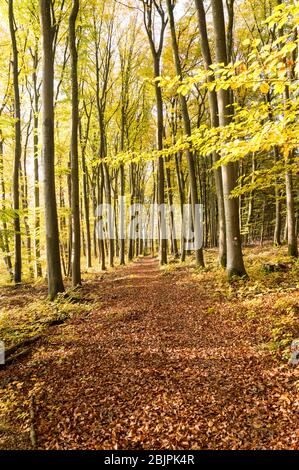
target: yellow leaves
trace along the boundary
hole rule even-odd
[[[230,84],[230,88],[233,90],[237,89],[239,88],[239,84],[237,80],[232,80]]]
[[[210,92],[213,91],[214,91],[216,84],[215,82],[208,82],[207,85],[207,87]]]
[[[260,89],[261,93],[266,94],[269,92],[270,88],[269,84],[267,82],[264,82],[260,85]]]
[[[283,82],[276,82],[274,85],[274,94],[277,95],[284,93],[285,89],[285,83]]]
[[[253,48],[254,48],[258,47],[261,43],[261,39],[257,39],[253,40],[251,44]]]
[[[166,76],[164,77],[156,77],[154,80],[154,82],[158,82],[159,86],[168,89],[166,90],[171,90],[176,87],[180,82],[180,78],[177,76],[172,77]]]
[[[182,95],[185,96],[187,95],[190,90],[190,85],[185,83],[178,87],[177,92],[177,93]]]
[[[245,47],[250,45],[251,43],[252,42],[248,39],[246,39],[242,41],[242,45],[245,46]]]

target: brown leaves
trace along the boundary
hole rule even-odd
[[[55,327],[29,362],[14,368],[14,377],[25,383],[28,395],[32,386],[29,377],[33,370],[39,380],[43,380],[43,393],[36,397],[36,430],[40,448],[49,449],[291,449],[299,448],[297,371],[273,361],[270,353],[257,347],[264,332],[256,327],[260,321],[258,317],[246,319],[235,314],[242,307],[242,300],[230,301],[213,297],[216,286],[212,277],[199,283],[187,270],[174,272],[172,276],[161,276],[155,260],[145,259],[88,284],[83,295],[101,293],[101,307],[95,308],[87,318],[76,316],[62,327]],[[24,400],[24,389],[17,395],[21,405]],[[254,333],[246,325],[254,320]],[[113,276],[117,276],[117,282],[113,282]],[[251,303],[250,312],[255,306]]]

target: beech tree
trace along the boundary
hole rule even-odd
[[[55,172],[54,161],[55,157],[54,136],[54,51],[53,49],[57,25],[54,13],[54,5],[52,0],[40,0],[40,15],[42,35],[43,57],[42,69],[43,75],[42,93],[43,111],[42,119],[43,137],[43,174],[45,206],[45,217],[47,264],[48,290],[50,300],[54,299],[57,293],[65,291],[62,278],[60,259],[58,223],[55,184]]]
[[[80,225],[80,210],[79,206],[80,202],[79,187],[79,167],[78,144],[79,110],[79,98],[78,75],[78,57],[76,39],[76,22],[79,10],[79,0],[73,0],[72,9],[69,20],[69,25],[71,61],[72,93],[72,120],[71,143],[71,161],[72,205],[72,285],[75,287],[81,284],[81,264],[80,260],[81,256]]]
[[[160,77],[161,71],[161,58],[163,50],[164,36],[167,24],[167,20],[163,6],[161,1],[149,0],[142,0],[143,4],[143,13],[144,23],[148,39],[153,60],[154,70],[154,79]],[[157,115],[157,131],[156,144],[158,150],[163,150],[163,145],[164,124],[163,119],[163,105],[162,92],[157,81],[155,81],[155,88]],[[157,191],[157,198],[158,206],[162,209],[165,203],[165,186],[164,161],[162,157],[158,157],[158,164]],[[163,214],[159,213],[160,243],[160,262],[162,265],[167,263],[167,242],[165,235],[164,219]],[[156,32],[154,28],[159,28],[158,40],[156,45],[155,38]],[[160,23],[157,27],[155,20],[156,15],[158,15]]]
[[[216,168],[214,172],[216,189],[218,206],[219,234],[219,256],[220,264],[225,268],[227,261],[226,231],[223,188],[221,168]],[[205,68],[208,72],[210,67],[212,64],[212,60],[209,43],[207,29],[205,12],[203,2],[202,0],[195,0],[198,18],[199,36],[200,40],[201,52]],[[209,106],[211,126],[214,127],[218,127],[219,125],[218,105],[216,91],[212,89],[208,91]],[[213,163],[216,164],[219,159],[218,153],[214,151],[212,155],[213,157]],[[213,83],[213,75],[209,75],[208,80]]]
[[[197,247],[200,244],[199,239],[199,232],[198,234],[199,227],[197,228],[195,224],[197,207],[199,203],[195,168],[194,157],[191,151],[188,148],[186,152],[187,157],[191,192],[191,200],[193,216],[193,220],[195,231],[195,243]],[[167,5],[170,27],[171,31],[172,45],[175,64],[176,72],[179,78],[182,79],[182,70],[176,34],[173,10],[175,5],[171,0],[167,0]],[[187,136],[191,136],[191,126],[187,102],[185,96],[181,94],[180,99],[181,108],[184,126],[184,130]],[[196,263],[200,266],[204,266],[203,251],[202,247],[195,249]]]
[[[22,150],[21,143],[21,109],[19,83],[19,60],[16,33],[16,24],[14,16],[14,4],[13,0],[9,0],[9,25],[12,45],[13,61],[13,78],[14,100],[14,104],[15,134],[13,176],[13,197],[14,219],[14,282],[17,284],[21,282],[22,272],[21,236],[20,213],[20,199],[19,188],[20,166]]]
[[[238,200],[230,197],[232,190],[236,187],[237,173],[236,163],[231,162],[226,165],[222,166],[222,173],[226,227],[227,257],[227,267],[228,277],[238,276],[242,276],[246,275],[242,254],[240,228]],[[216,63],[227,65],[227,47],[225,29],[224,13],[222,0],[212,0],[213,23],[214,27]],[[228,90],[223,88],[218,91],[217,96],[218,103],[219,121],[220,126],[226,126],[229,122],[231,118],[229,114],[230,104],[230,98]]]

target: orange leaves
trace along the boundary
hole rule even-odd
[[[270,88],[269,84],[265,82],[264,82],[260,85],[260,89],[261,93],[266,94],[269,92]]]
[[[40,449],[115,449],[126,450],[154,449],[299,449],[298,419],[299,405],[297,395],[298,370],[289,369],[288,365],[273,361],[271,353],[262,346],[269,334],[271,308],[275,310],[277,319],[286,308],[285,302],[275,303],[276,296],[259,288],[251,289],[240,284],[231,287],[231,292],[220,290],[222,272],[215,270],[191,274],[187,267],[172,271],[170,276],[162,275],[155,260],[145,259],[84,284],[84,296],[101,296],[101,303],[88,315],[75,316],[62,328],[53,328],[26,362],[6,371],[0,371],[0,384],[13,377],[23,384],[21,391],[15,386],[15,401],[21,410],[32,387],[32,373],[43,382],[42,390],[36,397],[36,428]],[[52,359],[57,350],[62,351],[58,361]],[[17,421],[19,416],[15,412],[11,419]]]

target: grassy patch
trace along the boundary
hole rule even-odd
[[[8,348],[25,340],[25,339],[33,337],[39,334],[51,324],[60,323],[76,315],[82,315],[87,314],[93,309],[93,302],[85,302],[85,299],[81,299],[82,295],[80,291],[71,291],[67,296],[63,294],[58,296],[54,302],[51,302],[37,294],[32,288],[29,294],[27,293],[26,301],[24,305],[24,293],[16,290],[8,292],[4,299],[2,299],[2,307],[0,311],[0,338],[5,344],[6,348]]]

